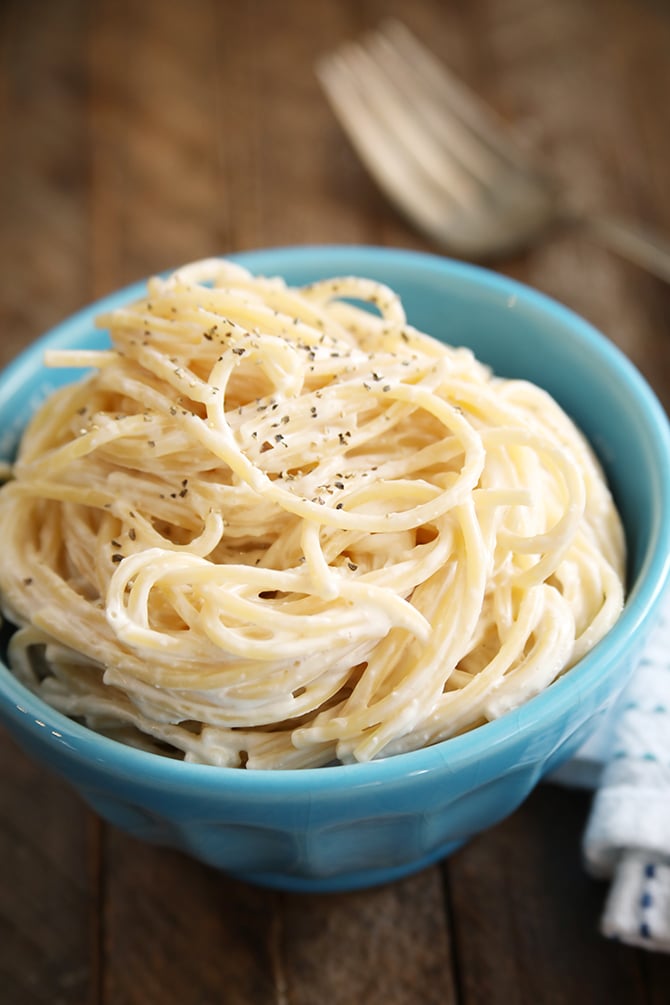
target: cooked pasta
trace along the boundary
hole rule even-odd
[[[216,259],[197,262],[148,283],[146,297],[98,318],[110,335],[110,349],[50,351],[48,365],[91,368],[80,381],[60,388],[38,409],[23,437],[10,481],[0,490],[0,516],[5,544],[0,579],[4,615],[16,626],[7,654],[14,672],[52,706],[111,736],[186,760],[234,767],[289,768],[368,760],[428,745],[480,725],[536,695],[583,656],[616,620],[623,604],[624,543],[620,522],[602,473],[582,434],[549,395],[529,382],[498,378],[466,348],[449,347],[408,325],[399,296],[372,279],[340,277],[293,289],[278,278],[256,278],[236,264]]]

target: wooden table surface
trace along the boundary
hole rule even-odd
[[[326,105],[312,70],[316,55],[395,12],[506,116],[516,120],[582,204],[626,212],[670,232],[670,8],[661,0],[413,0],[412,4],[371,0],[189,0],[7,0],[0,8],[0,358],[4,363],[44,330],[90,300],[133,280],[198,257],[267,245],[330,242],[369,243],[431,249],[388,205],[362,170]],[[0,781],[0,1001],[5,1005],[357,1005],[498,1005],[660,1005],[669,1001],[670,959],[605,941],[596,930],[607,887],[587,877],[579,857],[590,795],[543,784],[513,816],[441,864],[389,887],[343,895],[292,895],[251,888],[177,854],[140,844],[95,818],[64,785],[25,757],[2,733]],[[496,266],[569,304],[605,331],[641,368],[667,406],[670,399],[670,288],[570,231]]]

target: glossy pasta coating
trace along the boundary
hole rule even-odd
[[[10,483],[0,491],[0,517],[9,546],[0,570],[0,591],[6,616],[18,625],[9,653],[14,671],[54,706],[113,736],[194,761],[261,768],[310,766],[374,758],[433,743],[499,715],[547,686],[586,652],[614,623],[623,605],[624,542],[616,509],[594,456],[574,424],[545,392],[529,383],[497,378],[466,349],[447,346],[409,326],[397,295],[372,280],[342,276],[300,288],[250,274],[233,263],[206,259],[148,284],[147,297],[98,319],[112,336],[109,351],[53,352],[50,363],[96,367],[80,382],[60,389],[41,407],[25,433]]]

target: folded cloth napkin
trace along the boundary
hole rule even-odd
[[[602,920],[602,930],[607,936],[650,949],[670,952],[670,599],[669,595],[664,602],[659,621],[652,634],[639,665],[602,728],[582,749],[556,780],[584,786],[595,782],[596,790],[583,844],[586,867],[595,876],[612,880]]]

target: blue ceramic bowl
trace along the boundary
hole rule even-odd
[[[521,285],[481,269],[424,254],[362,247],[299,247],[246,253],[237,258],[254,272],[283,275],[292,285],[335,274],[357,274],[385,281],[401,294],[412,324],[453,344],[467,344],[500,374],[530,379],[550,391],[585,431],[604,465],[625,525],[629,554],[629,594],[623,615],[608,635],[574,669],[524,706],[469,733],[422,750],[371,763],[295,771],[257,772],[188,764],[130,748],[100,736],[58,714],[21,686],[4,666],[0,666],[0,718],[29,753],[68,780],[101,816],[142,839],[179,848],[213,866],[258,883],[293,890],[337,890],[374,885],[407,874],[445,856],[467,839],[512,813],[544,775],[573,755],[629,677],[653,621],[669,574],[670,534],[670,438],[665,415],[643,378],[612,343],[564,307]],[[0,376],[0,417],[5,455],[9,457],[26,419],[46,391],[76,374],[43,369],[42,356],[45,347],[99,346],[105,339],[91,324],[96,314],[142,294],[142,283],[108,297],[64,322],[25,352]]]

